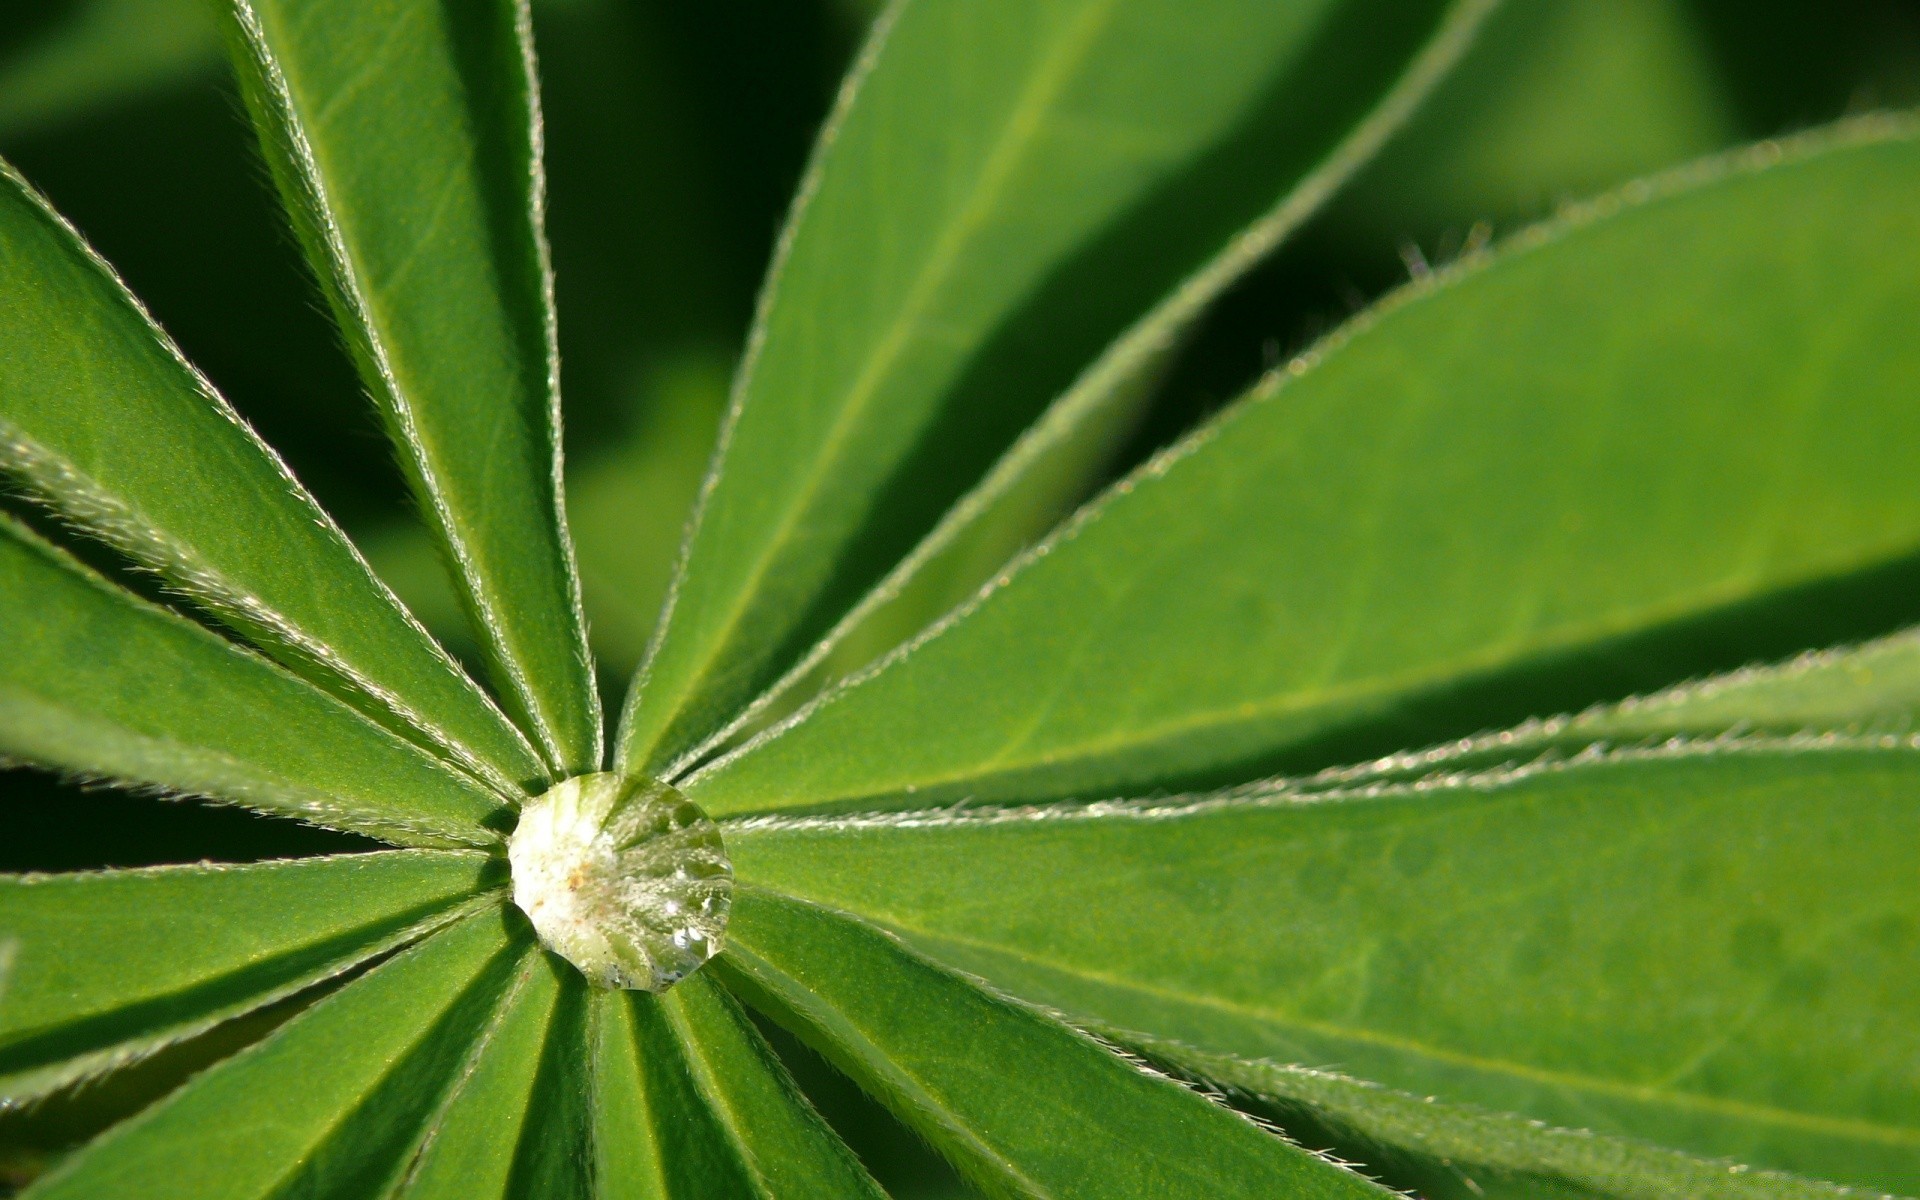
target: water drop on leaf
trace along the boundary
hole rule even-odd
[[[526,805],[508,845],[515,903],[529,916],[543,945],[572,962],[591,982],[602,987],[664,991],[717,954],[732,902],[732,870],[716,824],[697,806],[666,784],[606,772],[567,779]]]

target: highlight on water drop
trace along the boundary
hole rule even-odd
[[[732,870],[717,826],[701,809],[671,787],[649,779],[598,772],[565,780],[526,805],[508,844],[514,901],[532,922],[542,944],[571,962],[596,986],[663,992],[719,952],[733,897]]]

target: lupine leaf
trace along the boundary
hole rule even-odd
[[[1026,558],[1008,581],[914,646],[690,782],[687,792],[714,813],[806,805],[1021,799],[1214,784],[1328,761],[1329,747],[1399,736],[1409,725],[1468,734],[1494,723],[1499,686],[1782,590],[1904,561],[1920,544],[1920,416],[1910,397],[1920,358],[1910,319],[1920,304],[1920,252],[1908,199],[1920,185],[1920,139],[1909,122],[1869,122],[1851,133],[1635,190],[1406,291],[1112,491]]]
[[[921,0],[894,8],[877,28],[824,134],[777,255],[709,482],[663,627],[630,697],[618,754],[627,768],[655,774],[715,729],[805,648],[860,591],[894,563],[1030,420],[1139,317],[1220,254],[1234,275],[1234,237],[1298,188],[1301,210],[1366,149],[1379,131],[1348,141],[1452,9],[1446,2],[1203,0],[1172,8],[1139,0],[1053,0],[998,9],[989,21],[967,0]],[[1096,387],[1117,400],[1202,298],[1144,335]],[[1079,484],[1104,454],[1043,456]],[[1290,211],[1250,236],[1269,241],[1300,218]],[[1119,430],[1092,419],[1078,428],[1096,443]],[[1044,495],[1025,521],[1072,497]]]
[[[404,611],[280,461],[194,371],[107,267],[9,167],[0,167],[0,413],[0,472],[70,523],[118,547],[282,662],[412,738],[441,748],[506,789],[541,771],[527,744],[486,697]]]
[[[738,894],[723,969],[729,982],[754,1003],[832,1059],[992,1196],[1123,1199],[1134,1197],[1362,1197],[1387,1195],[1368,1181],[1304,1151],[1166,1077],[1153,1075],[1039,1011],[1005,1000],[905,949],[895,939],[863,923],[764,890],[748,889]]]
[[[674,1200],[776,1200],[785,1196],[879,1198],[884,1194],[795,1088],[786,1071],[728,994],[703,974],[691,977],[660,998],[633,993],[602,996],[597,1064],[597,1146],[602,1194],[670,1197]]]
[[[1521,762],[1549,754],[1574,754],[1615,746],[1646,745],[1669,739],[1738,741],[1759,736],[1790,736],[1816,740],[1827,734],[1846,739],[1881,737],[1897,743],[1920,726],[1920,630],[1910,630],[1857,646],[1807,652],[1783,663],[1746,668],[1573,714],[1529,721],[1514,728],[1324,772],[1303,783],[1307,786],[1345,786],[1483,769],[1504,762]]]
[[[309,1009],[261,1042],[193,1079],[179,1090],[77,1152],[24,1193],[29,1198],[131,1196],[201,1200],[244,1200],[291,1195],[355,1200],[378,1193],[404,1165],[417,1131],[430,1117],[510,984],[518,957],[497,910],[476,914],[408,949]]]
[[[1112,457],[1115,441],[1131,432],[1138,407],[1152,396],[1160,365],[1207,306],[1300,226],[1405,119],[1466,48],[1492,4],[1456,2],[1427,44],[1370,112],[1346,114],[1355,122],[1347,136],[1306,172],[1289,180],[1274,203],[1130,325],[1067,389],[907,555],[811,649],[719,736],[731,736],[779,704],[805,698],[899,644],[966,597],[1073,507]]]
[[[1876,739],[1863,748],[1790,742],[1639,751],[1427,786],[1387,786],[1350,795],[1251,790],[1210,798],[1079,807],[733,823],[726,834],[739,878],[861,914],[909,936],[919,949],[1038,1003],[1219,1053],[1327,1067],[1410,1092],[1853,1184],[1908,1191],[1920,1185],[1920,1031],[1910,1018],[1920,991],[1920,900],[1907,869],[1920,842],[1920,748],[1884,749]]]
[[[1211,1054],[1177,1044],[1145,1040],[1133,1045],[1160,1065],[1261,1103],[1294,1128],[1307,1121],[1342,1138],[1343,1147],[1362,1151],[1367,1162],[1394,1161],[1401,1186],[1410,1186],[1425,1200],[1541,1200],[1546,1197],[1587,1200],[1836,1200],[1860,1194],[1837,1185],[1779,1173],[1752,1171],[1726,1161],[1704,1160],[1639,1142],[1554,1127],[1526,1119],[1418,1097],[1325,1071]]]
[[[442,1109],[427,1122],[410,1163],[390,1194],[412,1200],[446,1197],[475,1200],[506,1195],[527,1126],[545,1042],[552,1024],[562,978],[547,955],[531,954],[524,957],[518,978],[501,1002],[485,1032],[475,1038],[445,1094]]]
[[[472,852],[394,851],[241,866],[211,864],[63,875],[0,876],[0,940],[18,945],[12,988],[0,1001],[0,1095],[16,1098],[40,1093],[80,1076],[105,1070],[351,968],[450,919],[457,904],[490,881],[489,858]]]
[[[548,255],[542,228],[544,200],[539,123],[526,0],[495,0],[449,5],[430,0],[233,0],[230,39],[249,104],[288,209],[389,430],[418,500],[462,584],[463,599],[499,689],[557,770],[574,774],[599,765],[600,719],[560,497],[558,372]]]
[[[46,129],[68,119],[87,115],[148,90],[211,72],[219,60],[218,29],[207,7],[190,0],[89,0],[66,7],[58,24],[23,44],[11,45],[0,64],[0,134],[10,138]]]
[[[7,631],[7,650],[0,657],[0,755],[87,776],[196,794],[410,845],[483,845],[497,841],[505,800],[336,700],[199,625],[137,599],[0,515],[0,627]]]

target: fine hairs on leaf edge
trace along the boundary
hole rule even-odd
[[[1125,330],[1054,400],[899,563],[871,589],[791,667],[720,728],[668,764],[661,776],[671,779],[688,774],[751,726],[754,720],[794,688],[803,686],[834,650],[863,623],[903,593],[920,571],[953,545],[1023,479],[1034,462],[1066,444],[1160,354],[1168,350],[1226,288],[1266,258],[1348,181],[1400,127],[1472,44],[1485,20],[1502,0],[1458,0],[1439,21],[1437,29],[1378,104],[1266,213],[1230,237],[1222,248]]]
[[[62,1092],[87,1086],[115,1072],[232,1021],[298,995],[324,986],[329,982],[413,946],[434,933],[500,902],[495,889],[491,889],[455,902],[318,970],[191,1020],[168,1026],[149,1036],[132,1038],[102,1049],[70,1057],[49,1066],[0,1077],[0,1112],[33,1108]]]
[[[451,757],[453,763],[510,797],[522,789],[395,693],[372,680],[256,596],[240,588],[67,461],[0,418],[0,471],[26,485],[32,498],[71,527],[104,542],[165,581],[217,619],[292,656],[296,664],[318,667]],[[478,700],[531,756],[533,752],[518,729],[406,607],[294,475],[279,452],[264,441],[193,364],[116,271],[63,215],[8,163],[0,159],[0,185],[10,186],[27,200],[89,268],[108,283],[136,315],[159,348],[213,413],[269,464],[283,492],[315,526],[325,531],[444,669]]]
[[[1767,140],[1630,183],[1591,201],[1566,207],[1560,214],[1401,285],[1287,363],[1271,371],[1243,395],[1183,438],[1157,453],[1079,509],[1045,538],[1028,548],[967,599],[912,638],[835,683],[792,713],[718,756],[707,760],[673,784],[685,791],[810,719],[814,714],[948,632],[1033,563],[1074,539],[1119,497],[1161,475],[1214,440],[1254,406],[1273,402],[1292,380],[1304,376],[1359,335],[1408,304],[1454,286],[1506,257],[1542,248],[1617,212],[1685,193],[1710,182],[1803,161],[1821,151],[1885,143],[1920,134],[1920,116],[1908,113],[1872,113],[1787,138]]]

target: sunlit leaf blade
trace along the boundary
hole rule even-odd
[[[502,798],[329,696],[181,616],[143,602],[0,516],[0,624],[8,642],[0,660],[0,756],[83,775],[204,796],[409,845],[454,846],[493,843],[506,806]]]
[[[488,857],[472,852],[394,851],[243,866],[201,865],[51,876],[0,876],[0,941],[17,944],[12,988],[0,999],[0,1096],[18,1099],[103,1071],[341,973],[450,919],[458,904],[493,879]]]
[[[77,526],[123,550],[275,658],[416,740],[434,745],[505,789],[540,773],[540,763],[508,721],[398,604],[285,467],[181,356],[109,269],[10,168],[0,167],[0,474]]]
[[[282,194],[420,502],[462,584],[464,601],[499,689],[557,770],[576,773],[599,765],[600,719],[560,497],[558,385],[550,272],[542,228],[544,196],[532,51],[524,0],[445,4],[430,0],[232,0],[231,42],[249,104]]]
[[[318,1003],[261,1042],[191,1080],[178,1091],[77,1152],[23,1194],[31,1199],[131,1196],[201,1200],[237,1200],[294,1195],[355,1200],[379,1193],[405,1163],[416,1133],[432,1115],[512,981],[516,951],[496,908],[437,933]]]
[[[823,1124],[736,1003],[705,974],[696,974],[660,998],[631,992],[601,995],[595,1080],[597,1180],[603,1196],[667,1196],[677,1200],[776,1200],[785,1196],[877,1198],[884,1196],[838,1137]]]
[[[410,1162],[389,1195],[415,1200],[437,1197],[487,1198],[505,1195],[530,1117],[529,1108],[559,993],[560,979],[546,955],[529,954],[523,959],[518,976],[501,1001],[488,1026],[474,1040],[444,1093],[440,1110],[427,1121]]]
[[[1742,669],[1569,715],[1531,720],[1514,728],[1320,773],[1305,784],[1339,786],[1482,769],[1503,762],[1522,762],[1548,754],[1576,754],[1598,748],[1646,745],[1669,739],[1734,741],[1760,736],[1904,737],[1920,726],[1920,630],[1910,630],[1861,645],[1805,653],[1783,663]]]
[[[1285,180],[1279,198],[1134,322],[1093,362],[906,556],[787,672],[708,745],[729,737],[865,665],[905,640],[966,597],[1071,510],[1110,460],[1118,440],[1132,432],[1138,406],[1151,397],[1164,361],[1205,308],[1305,221],[1406,118],[1470,43],[1492,4],[1455,2],[1430,39],[1370,112],[1340,114],[1354,123],[1347,135],[1304,174]]]
[[[1325,1071],[1211,1054],[1174,1043],[1145,1041],[1135,1045],[1158,1064],[1256,1102],[1285,1121],[1308,1122],[1341,1138],[1344,1147],[1361,1150],[1369,1167],[1390,1160],[1397,1169],[1396,1183],[1412,1187],[1426,1200],[1466,1200],[1551,1197],[1572,1200],[1830,1200],[1859,1193],[1836,1185],[1779,1173],[1752,1171],[1724,1161],[1705,1160],[1635,1141],[1552,1127],[1530,1120],[1422,1098]]]
[[[920,537],[1030,421],[1137,319],[1222,254],[1222,280],[1239,272],[1233,239],[1293,194],[1300,209],[1250,235],[1259,244],[1289,229],[1366,147],[1348,141],[1455,7],[1445,2],[1208,0],[1171,7],[1146,0],[1056,0],[1005,7],[985,21],[968,0],[925,0],[896,7],[880,22],[822,139],[774,264],[722,441],[661,633],[636,684],[619,750],[623,764],[652,773],[716,728],[795,657]],[[1088,409],[1119,400],[1220,281],[1209,279],[1103,371]],[[1073,491],[1105,457],[1075,444],[1044,458]],[[1089,411],[1077,428],[1095,441],[1118,434]],[[1069,497],[1039,494],[1040,504],[1014,523],[1023,527]]]
[[[1294,1146],[1168,1078],[1152,1074],[1036,1010],[1005,1000],[918,956],[872,926],[760,889],[747,889],[738,896],[721,970],[746,998],[824,1053],[991,1195],[1070,1197],[1359,1197],[1387,1195],[1365,1180]]]
[[[1256,790],[1194,800],[1016,810],[735,823],[726,834],[739,878],[859,913],[907,935],[921,950],[1038,1003],[1219,1053],[1328,1067],[1410,1092],[1868,1187],[1920,1191],[1920,898],[1910,868],[1920,840],[1920,748],[1891,749],[1803,748],[1794,742],[1637,751],[1456,781],[1313,796]]]
[[[1910,200],[1920,186],[1920,139],[1909,122],[1877,121],[1637,189],[1406,291],[1124,483],[1027,558],[1011,580],[912,649],[822,701],[797,723],[693,781],[688,791],[711,812],[826,804],[1046,797],[1225,782],[1327,761],[1319,745],[1393,731],[1423,705],[1433,725],[1485,729],[1493,685],[1775,592],[1904,560],[1920,547],[1920,410],[1910,400],[1920,369],[1920,251]]]

